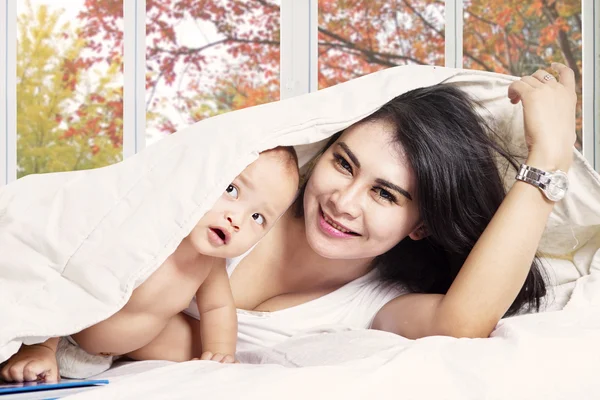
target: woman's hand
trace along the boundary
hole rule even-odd
[[[577,98],[575,90],[574,72],[565,65],[553,62],[552,67],[559,75],[558,80],[545,70],[539,70],[530,76],[526,76],[510,85],[508,91],[508,96],[514,105],[521,101],[523,105],[524,121],[526,140],[529,150],[528,165],[546,170],[560,169],[566,172],[572,163],[572,147],[576,139],[576,106]]]

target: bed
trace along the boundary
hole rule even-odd
[[[119,164],[95,170],[26,177],[0,189],[0,362],[4,361],[22,345],[42,342],[48,337],[68,335],[107,318],[123,306],[135,288],[161,264],[236,175],[263,150],[280,145],[295,145],[302,165],[321,147],[328,137],[364,117],[395,96],[413,88],[444,82],[455,82],[482,103],[481,111],[504,136],[504,145],[524,156],[522,108],[508,103],[506,89],[515,78],[492,73],[435,67],[408,66],[388,69],[315,93],[206,119],[172,135]],[[599,399],[600,391],[600,177],[575,149],[575,163],[569,172],[571,187],[568,196],[555,206],[539,248],[552,283],[541,313],[502,319],[489,339],[462,339],[431,337],[413,341],[383,332],[332,325],[317,327],[271,347],[238,353],[242,364],[224,365],[200,360],[183,363],[153,362],[120,363],[99,376],[113,380],[107,387],[84,392],[68,397],[74,399],[139,398],[174,399],[195,397],[260,399],[271,398],[534,399]],[[505,185],[510,186],[514,180],[508,173]],[[202,179],[188,171],[203,171]]]
[[[554,312],[513,318],[502,321],[490,339],[456,339],[444,337],[431,337],[413,341],[381,331],[348,331],[332,329],[292,339],[274,348],[239,355],[240,360],[248,364],[226,365],[205,361],[193,361],[179,364],[153,361],[120,365],[101,375],[113,381],[106,387],[76,395],[72,399],[185,399],[192,398],[299,399],[303,398],[354,399],[377,398],[434,399],[597,399],[600,393],[600,380],[598,376],[600,365],[600,312],[585,307],[562,312]],[[588,286],[585,290],[600,292],[599,288]]]

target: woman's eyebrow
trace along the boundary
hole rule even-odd
[[[380,185],[386,187],[395,191],[399,193],[408,199],[412,201],[412,197],[409,192],[402,188],[388,181],[378,178],[374,181]]]
[[[412,197],[408,191],[386,180],[378,178],[376,181],[379,185],[383,186],[395,191],[400,194],[407,198],[407,199],[412,201]],[[338,142],[338,144],[346,153],[351,160],[356,166],[356,167],[360,168],[360,163],[358,159],[354,153],[350,149],[346,143],[342,142]]]
[[[360,168],[360,163],[357,157],[356,156],[344,142],[338,142],[338,145],[346,152],[348,156],[351,160],[356,166],[356,167]]]

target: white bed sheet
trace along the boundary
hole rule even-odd
[[[117,367],[99,376],[114,379],[109,386],[67,397],[72,400],[115,399],[179,399],[200,398],[223,399],[366,399],[498,399],[591,400],[600,398],[600,274],[595,272],[577,281],[571,300],[564,310],[519,316],[502,320],[490,339],[457,339],[446,337],[431,337],[413,341],[389,333],[370,330],[348,330],[334,326],[322,327],[321,331],[297,337],[272,348],[237,354],[244,365],[225,365],[204,361],[194,361],[183,363],[145,362]]]

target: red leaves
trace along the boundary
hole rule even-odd
[[[78,134],[78,132],[75,128],[71,127],[70,127],[64,132],[63,136],[64,138],[68,138],[74,136]]]
[[[504,9],[496,14],[495,18],[495,22],[500,28],[504,28],[512,21],[512,17],[513,11],[511,8],[504,8]]]
[[[469,0],[465,2],[467,9],[464,38],[466,59],[466,67],[507,73],[519,76],[531,73],[537,68],[549,65],[551,61],[570,62],[555,57],[563,52],[557,41],[558,33],[563,31],[568,33],[571,50],[581,59],[581,44],[577,37],[577,31],[569,27],[576,23],[574,9],[580,8],[581,0],[562,0],[558,1],[534,0],[527,2],[516,0],[495,0],[491,1]]]
[[[175,109],[190,120],[278,98],[279,72],[280,9],[275,0],[147,0],[147,73],[146,86],[149,92],[161,85],[175,88],[168,94],[173,98],[150,101],[150,108],[162,102],[176,103]],[[443,65],[445,40],[444,23],[444,2],[436,0],[319,0],[319,87],[325,87],[388,67],[410,63]],[[521,75],[532,72],[536,63],[545,64],[562,54],[556,40],[559,32],[568,32],[575,50],[580,49],[580,39],[569,26],[575,26],[573,19],[580,11],[580,0],[465,0],[464,67]],[[91,49],[100,54],[109,54],[105,61],[97,58],[90,62],[108,62],[121,55],[123,0],[86,0],[85,9],[80,16],[84,23],[83,31]],[[163,114],[158,129],[171,133],[177,126]],[[554,20],[549,21],[547,15],[555,15]]]
[[[160,122],[158,126],[158,129],[162,132],[166,134],[170,134],[176,131],[177,129],[175,125],[170,121],[165,119]]]
[[[103,103],[107,100],[104,97],[98,94],[94,93],[93,93],[89,96],[89,100],[92,102],[99,103]]]
[[[547,46],[555,42],[558,35],[559,30],[557,26],[555,25],[551,25],[544,27],[541,31],[540,42],[540,46]]]

